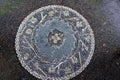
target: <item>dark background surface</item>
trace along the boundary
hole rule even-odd
[[[120,1],[118,0],[103,0],[105,1],[99,0],[0,0],[0,80],[36,80],[38,79],[34,77],[23,68],[20,63],[17,57],[17,55],[15,51],[15,37],[19,26],[24,18],[33,11],[41,7],[49,5],[62,5],[67,6],[77,11],[87,19],[90,24],[92,29],[93,29],[95,37],[95,51],[92,59],[90,63],[84,71],[80,74],[71,80],[120,80],[120,33],[120,25],[117,26],[115,25],[120,23],[120,16],[115,16],[115,18],[119,18],[117,23],[113,23],[114,19],[114,18],[111,17],[114,13],[113,14],[106,10],[110,8],[111,7],[106,7],[107,4],[112,2],[109,1],[114,1],[119,5]],[[119,12],[119,9],[115,11]],[[112,6],[114,7],[116,4]]]

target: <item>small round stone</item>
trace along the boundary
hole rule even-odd
[[[39,67],[39,63],[37,62],[36,61],[33,65],[38,69]]]
[[[29,57],[29,54],[27,53],[24,54],[24,58],[26,61]]]
[[[27,29],[26,32],[26,34],[31,34],[32,33],[32,29]]]

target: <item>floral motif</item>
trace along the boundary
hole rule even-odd
[[[71,72],[71,71],[70,67],[67,67],[64,69],[65,73],[66,74],[72,73]]]
[[[56,35],[52,36],[52,39],[54,43],[56,43],[60,40],[62,39],[57,35],[59,34],[55,34]]]
[[[82,22],[76,22],[76,26],[79,27],[83,27]]]
[[[30,21],[31,21],[31,23],[35,24],[38,20],[36,18],[32,17]]]
[[[63,32],[60,31],[56,29],[54,30],[48,34],[48,43],[49,41],[51,45],[58,45],[58,47],[61,43],[62,44],[64,34],[63,36]]]
[[[73,64],[78,63],[78,60],[75,56],[71,58],[71,61]]]
[[[66,16],[69,16],[69,11],[65,10],[64,12],[63,10],[63,14]]]
[[[53,10],[52,12],[51,10],[49,13],[49,16],[53,16],[54,14]]]
[[[54,73],[55,71],[54,65],[51,65],[48,69],[49,74],[50,73]]]
[[[33,64],[38,70],[39,67],[39,63],[37,62]]]

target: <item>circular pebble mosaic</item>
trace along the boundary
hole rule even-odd
[[[34,76],[40,79],[45,80],[66,80],[74,77],[83,71],[85,68],[89,63],[92,57],[93,56],[95,43],[94,36],[93,32],[89,24],[85,18],[76,11],[70,8],[64,6],[54,5],[50,5],[38,9],[34,11],[24,19],[19,28],[16,37],[15,45],[16,49],[16,52],[18,56],[19,60],[24,68]]]

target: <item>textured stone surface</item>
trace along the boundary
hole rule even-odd
[[[58,4],[70,7],[77,11],[87,19],[90,24],[92,29],[93,29],[95,36],[96,45],[95,48],[95,53],[91,62],[83,72],[71,80],[115,80],[119,80],[120,78],[119,74],[120,72],[120,38],[119,36],[115,34],[116,30],[116,28],[112,25],[111,21],[110,24],[108,21],[111,16],[110,15],[107,19],[106,16],[102,13],[106,13],[103,11],[101,11],[101,8],[103,8],[103,6],[95,5],[89,3],[88,0],[35,0],[26,0],[26,2],[20,6],[19,6],[15,9],[13,9],[11,13],[5,14],[5,15],[0,17],[0,79],[3,80],[37,80],[37,79],[28,73],[21,65],[18,60],[17,55],[15,51],[15,37],[19,26],[24,18],[29,14],[35,10],[43,6],[45,6],[51,4]],[[108,3],[102,4],[102,3],[100,4],[105,5]],[[38,63],[34,64],[37,65],[37,64]],[[106,15],[108,14],[107,12]]]

